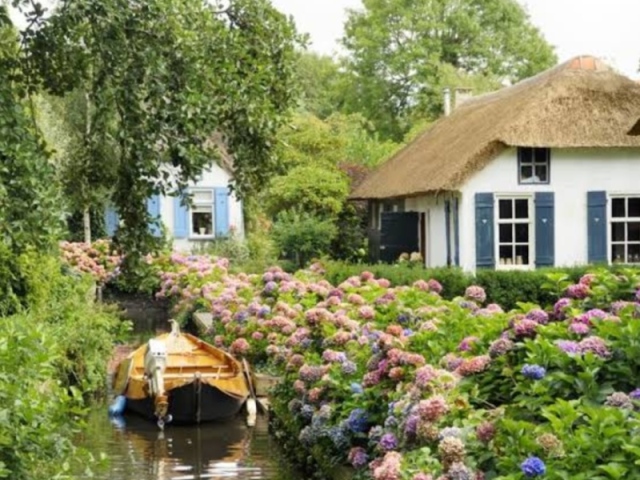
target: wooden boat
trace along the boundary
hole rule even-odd
[[[159,427],[170,421],[182,424],[224,420],[237,415],[250,394],[249,385],[241,364],[232,356],[192,335],[181,333],[176,322],[172,321],[172,331],[155,338],[131,353],[119,366],[114,377],[114,392],[126,398],[126,409],[158,422]]]

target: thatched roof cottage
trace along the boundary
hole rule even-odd
[[[640,84],[621,75],[596,58],[583,55],[508,88],[468,100],[375,170],[353,193],[352,198],[369,201],[373,245],[379,240],[381,260],[394,260],[402,252],[421,251],[427,266],[459,265],[470,271],[480,268],[516,269],[604,262],[640,263],[640,136],[629,135],[630,131],[640,132]]]

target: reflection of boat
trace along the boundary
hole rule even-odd
[[[241,365],[229,354],[189,334],[181,333],[176,322],[172,321],[172,332],[156,337],[130,354],[119,366],[114,379],[114,389],[116,394],[125,396],[127,409],[152,419],[157,419],[161,425],[170,420],[179,423],[198,423],[206,421],[222,420],[236,415],[249,395],[249,390]]]
[[[111,447],[112,469],[129,472],[128,476],[112,472],[109,478],[113,480],[140,478],[158,480],[207,478],[238,477],[238,472],[245,468],[243,464],[251,437],[250,432],[240,419],[228,422],[223,425],[204,425],[189,427],[177,427],[160,432],[153,424],[133,416],[127,418],[121,428],[113,430],[114,442]],[[232,471],[235,475],[216,475],[224,471]]]

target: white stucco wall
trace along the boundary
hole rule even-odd
[[[518,165],[516,149],[508,149],[483,169],[472,176],[461,189],[462,198],[460,210],[460,219],[461,265],[466,270],[473,271],[475,267],[475,193],[498,193],[513,194],[533,192],[555,192],[555,258],[556,266],[568,266],[587,263],[587,191],[605,191],[609,194],[640,194],[640,149],[551,149],[550,183],[546,185],[518,185]],[[610,236],[610,228],[606,232]]]
[[[199,181],[190,183],[190,187],[205,187],[209,188],[222,187],[227,187],[232,177],[224,170],[218,166],[214,165],[204,172]],[[232,192],[228,200],[229,208],[229,223],[230,229],[234,229],[237,237],[244,238],[244,224],[242,202],[241,203]],[[160,203],[161,217],[169,235],[172,235],[174,231],[174,197],[161,197]],[[184,239],[174,239],[174,250],[189,252],[195,247],[203,242],[203,240]]]
[[[405,211],[423,212],[426,214],[425,227],[426,232],[420,232],[425,235],[427,254],[425,260],[426,267],[435,267],[446,266],[447,261],[446,246],[445,223],[445,196],[426,195],[428,196],[413,197],[405,199]]]

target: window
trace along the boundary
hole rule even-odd
[[[214,235],[214,201],[213,190],[192,190],[192,201],[193,205],[190,210],[191,230],[191,235],[197,237],[205,237]]]
[[[519,183],[524,184],[549,184],[550,170],[550,149],[544,148],[518,147],[518,154]]]
[[[533,251],[533,203],[531,197],[497,197],[497,249],[498,267],[511,268],[526,268],[534,265]]]
[[[635,196],[619,196],[611,197],[610,247],[611,257],[611,261],[615,263],[640,263],[640,195]]]

